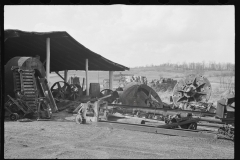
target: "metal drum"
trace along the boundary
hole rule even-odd
[[[158,103],[160,108],[164,107],[163,106],[163,104],[160,98],[156,92],[150,87],[145,84],[140,84],[133,82],[131,83],[130,83],[123,88],[123,92],[122,90],[120,95],[119,93],[120,98],[119,101],[123,103],[121,104],[136,106],[147,106],[146,100],[150,98],[152,99],[154,98]]]

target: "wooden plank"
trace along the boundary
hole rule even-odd
[[[162,134],[175,136],[190,137],[208,138],[216,138],[217,135],[213,133],[204,133],[203,131],[199,131],[195,130],[194,131],[179,129],[171,129],[159,128],[152,126],[141,125],[122,123],[116,122],[102,121],[102,120],[94,124],[99,127],[106,127],[113,128],[130,130],[135,131],[140,131],[144,132]]]
[[[30,82],[28,81],[33,82],[33,79],[23,79],[23,82]]]
[[[31,73],[36,72],[33,70],[29,70],[25,69],[21,71],[25,73],[26,71],[26,73],[30,72]]]
[[[58,111],[58,109],[54,99],[50,90],[47,82],[45,78],[40,78],[39,80],[40,84],[45,96],[49,101],[50,103],[49,102],[52,111],[53,113]]]
[[[30,88],[31,87],[32,88],[36,87],[33,85],[23,85],[24,87],[25,89],[25,87]]]
[[[35,92],[29,91],[25,91],[24,94],[26,95],[30,94],[34,94],[36,97]]]
[[[19,105],[18,101],[14,99],[8,95],[6,95],[10,98],[8,99],[11,99],[12,102],[17,105],[17,107],[23,111],[25,114],[26,112],[21,105]]]
[[[22,72],[22,75],[33,75],[33,72]]]
[[[29,84],[33,85],[35,83],[33,81],[29,81],[27,82],[23,82],[24,86],[25,84]]]
[[[37,95],[35,94],[25,94],[25,91],[24,93],[25,97],[37,97]]]
[[[34,98],[35,100],[36,96],[37,95],[32,95],[28,94],[30,95],[25,95],[25,97],[30,98]]]
[[[28,75],[30,76],[23,76],[23,79],[29,79],[27,78],[32,79],[33,77],[33,75]]]
[[[36,101],[35,98],[27,97],[26,96],[25,101],[31,101],[35,102]]]
[[[26,88],[23,90],[27,91],[31,91],[29,90],[34,91],[36,90],[33,88]]]

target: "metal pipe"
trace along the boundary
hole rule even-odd
[[[200,121],[204,121],[217,123],[224,124],[224,121],[223,123],[221,119],[215,119],[203,117],[200,117]]]
[[[214,123],[198,123],[198,126],[202,126],[213,127],[218,128],[223,126],[223,124],[219,124],[218,122],[218,124]],[[201,121],[201,120],[200,119],[200,121]]]
[[[50,68],[50,38],[47,38],[46,41],[46,76],[47,82],[49,82]]]
[[[215,114],[213,113],[203,112],[187,110],[170,109],[158,108],[154,108],[138,106],[121,105],[117,104],[108,104],[109,109],[113,109],[113,108],[120,113],[128,113],[132,114],[134,112],[138,111],[142,111],[148,113],[158,114],[165,115],[177,115],[175,114],[179,113],[187,115],[188,113],[192,113],[194,115],[200,116],[204,115],[215,116]]]
[[[86,67],[85,65],[86,73],[86,95],[89,95],[88,82],[88,59],[86,59]]]
[[[113,71],[109,71],[109,89],[113,90]]]
[[[200,117],[203,116],[204,115],[213,116],[211,117],[215,116],[215,113],[202,112],[196,111],[186,110],[168,109],[158,108],[154,108],[138,106],[121,105],[117,104],[108,104],[108,109],[113,109],[117,112],[126,114],[127,113],[132,114],[137,111],[142,111],[142,112],[154,114],[159,115],[175,115],[178,113],[179,113],[183,116],[187,116],[188,113],[192,113],[193,114],[193,118],[200,118],[200,121],[214,122],[215,123],[223,124],[222,120],[221,119],[217,119],[209,117],[210,118],[204,117]],[[199,117],[197,117],[198,115]]]

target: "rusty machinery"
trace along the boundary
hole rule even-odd
[[[110,103],[106,106],[100,106],[99,108],[107,112],[104,119],[109,121],[100,120],[99,122],[105,122],[103,123],[99,123],[100,126],[111,126],[109,127],[118,126],[121,128],[128,128],[132,130],[143,130],[148,132],[169,134],[172,135],[197,136],[202,137],[216,137],[217,132],[210,132],[205,134],[205,130],[197,129],[198,121],[205,121],[224,124],[224,119],[210,119],[201,116],[209,116],[213,117],[216,116],[216,113],[209,112],[209,106],[201,106],[208,102],[211,94],[211,86],[209,82],[205,77],[201,76],[191,75],[178,83],[175,91],[174,96],[176,93],[180,93],[177,99],[175,97],[175,108],[169,105],[164,103],[153,89],[145,85],[141,84],[133,83],[129,84],[122,89],[124,90],[118,90],[119,97],[117,103]],[[112,119],[108,119],[115,113],[120,113],[123,117],[127,117],[131,119],[141,119],[141,126],[125,123],[113,122]],[[229,125],[226,127],[221,127],[219,131],[234,137],[233,127]],[[146,122],[153,122],[157,124],[161,121],[158,120],[164,120],[166,124],[162,125],[156,125],[152,128],[146,124],[144,129],[142,125]],[[195,109],[189,108],[191,109],[178,107],[181,103],[195,105]],[[108,90],[104,90],[104,93],[108,94],[114,91]],[[182,84],[181,89],[179,89],[179,84]],[[217,111],[218,110],[222,108],[217,107]],[[164,129],[172,129],[170,131]],[[195,130],[194,132],[189,130]],[[225,111],[223,108],[222,111]]]
[[[210,99],[212,87],[208,79],[202,75],[194,74],[189,74],[184,78],[178,81],[173,90],[172,98],[174,105],[175,108],[179,108],[185,110],[191,110],[204,111],[213,113],[216,111],[215,110],[212,106],[213,103],[208,103],[209,98]]]
[[[68,108],[67,110],[71,113],[81,102],[80,99],[85,98],[84,93],[85,95],[85,91],[83,91],[83,87],[81,87],[79,77],[74,76],[69,78],[68,82],[62,81],[55,82],[51,87],[51,89],[50,89],[54,99],[55,99],[57,105],[59,110],[60,111],[65,109]],[[63,78],[57,71],[56,73],[62,78]],[[82,86],[84,86],[84,77],[83,80]]]
[[[171,109],[173,105],[169,105],[161,101],[161,100],[158,94],[150,87],[145,84],[141,84],[133,82],[128,84],[124,87],[122,91],[117,91],[119,95],[119,99],[117,100],[117,104],[113,104],[109,103],[111,109],[109,111],[110,113],[117,112],[124,114],[129,114],[135,115],[140,118],[144,117],[145,118],[149,119],[164,120],[167,116],[168,115],[161,110],[158,109]],[[183,121],[187,122],[188,125],[180,125],[185,128],[189,128],[190,125],[195,126],[195,124],[198,119],[196,121],[192,122],[193,121],[192,117],[187,116],[187,111],[184,117],[188,117],[186,118],[182,117],[181,116],[182,120],[180,120],[180,118],[177,119],[178,121]],[[102,91],[104,91],[108,93],[108,94],[114,92],[108,89],[106,89]],[[173,110],[173,113],[168,112],[168,114],[173,114],[177,113],[177,110]],[[176,120],[176,118],[172,119],[174,120],[169,120],[170,123]],[[191,119],[191,121],[187,120]]]
[[[79,77],[73,76],[75,77],[70,77],[68,83],[63,81],[59,81],[54,83],[51,88],[51,91],[53,96],[60,111],[66,109],[70,113],[75,112],[76,108],[80,105],[86,101],[90,100],[92,98],[100,98],[113,93],[113,91],[109,89],[105,89],[101,91],[100,92],[100,87],[99,83],[91,83],[90,86],[90,95],[86,95],[86,91],[87,90],[83,91],[84,81],[85,80],[83,77],[82,86],[81,88]],[[109,103],[111,103],[116,99],[111,96],[104,99]],[[91,86],[93,87],[91,91]]]
[[[40,110],[38,108],[39,104],[38,97],[45,97],[44,103],[41,103],[41,111],[48,110],[52,110],[54,113],[58,110],[52,95],[48,86],[48,83],[46,79],[46,75],[45,70],[43,65],[39,59],[34,57],[15,57],[10,59],[5,66],[5,103],[5,109],[9,112],[22,110],[24,117],[28,112],[34,115]],[[21,105],[26,110],[21,109]]]
[[[76,123],[83,123],[83,124],[87,122],[87,118],[88,118],[88,121],[97,122],[100,116],[98,116],[102,113],[104,113],[103,118],[107,119],[108,107],[108,102],[104,99],[112,97],[112,99],[115,99],[119,97],[119,96],[117,92],[118,91],[114,91],[110,93],[112,94],[104,95],[103,97],[99,98],[93,98],[83,101],[84,102],[80,104],[79,107],[76,108],[78,114],[77,115],[75,119],[76,121]],[[93,115],[92,118],[87,117],[87,114],[91,114]]]
[[[79,80],[79,78],[80,77],[70,77],[70,79],[68,83],[63,81],[60,81],[56,82],[52,85],[51,90],[53,97],[58,100],[58,99],[69,100],[75,100],[81,96],[83,95],[83,88],[81,86],[79,81],[77,83],[74,81],[77,78]],[[74,82],[75,82],[75,83],[71,83]]]
[[[119,97],[116,104],[115,105],[113,99],[117,97],[109,97],[104,100],[109,100],[108,102],[108,106],[109,106],[107,110],[110,116],[111,115],[117,112],[123,114],[123,115],[128,114],[134,115],[140,118],[154,119],[159,120],[164,120],[164,117],[162,115],[166,115],[161,109],[171,108],[166,103],[162,102],[160,98],[156,92],[150,87],[144,84],[134,83],[130,83],[124,87],[122,91],[114,91],[118,93]],[[177,124],[171,124],[171,126],[180,126],[183,128],[196,129],[196,122],[200,120],[190,116],[184,116],[186,117],[181,117],[181,120],[176,118],[173,121],[172,119],[168,124],[176,120],[180,123]],[[107,89],[103,90],[102,89],[102,94],[105,96],[109,94],[113,94],[113,90]],[[174,110],[173,113],[176,113],[176,110]],[[186,114],[187,115],[187,112],[185,112]],[[107,117],[104,118],[108,119]],[[166,126],[163,127],[167,128]]]
[[[125,105],[138,106],[143,106],[150,107],[153,103],[157,105],[153,107],[162,108],[163,108],[163,103],[157,93],[150,87],[145,84],[141,84],[133,82],[128,84],[123,88],[123,91],[118,91],[119,95],[119,102],[120,102]],[[154,103],[155,102],[157,103]]]
[[[227,95],[221,99],[217,101],[217,105],[216,116],[217,118],[221,119],[221,121],[225,123],[222,127],[219,128],[218,133],[219,131],[219,136],[221,136],[225,138],[229,138],[233,140],[234,140],[235,122],[235,95],[231,94],[229,94]]]

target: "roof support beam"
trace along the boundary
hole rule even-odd
[[[50,38],[47,38],[46,41],[46,78],[49,85],[50,68]]]
[[[55,71],[56,74],[58,74],[58,76],[64,80],[65,80],[59,73],[59,71]]]
[[[113,71],[109,71],[109,89],[113,90]]]
[[[88,59],[86,59],[86,63],[84,64],[86,64],[85,68],[86,74],[86,95],[88,96],[89,95],[88,82]]]
[[[64,70],[64,82],[68,83],[67,82],[68,76],[68,70]]]

